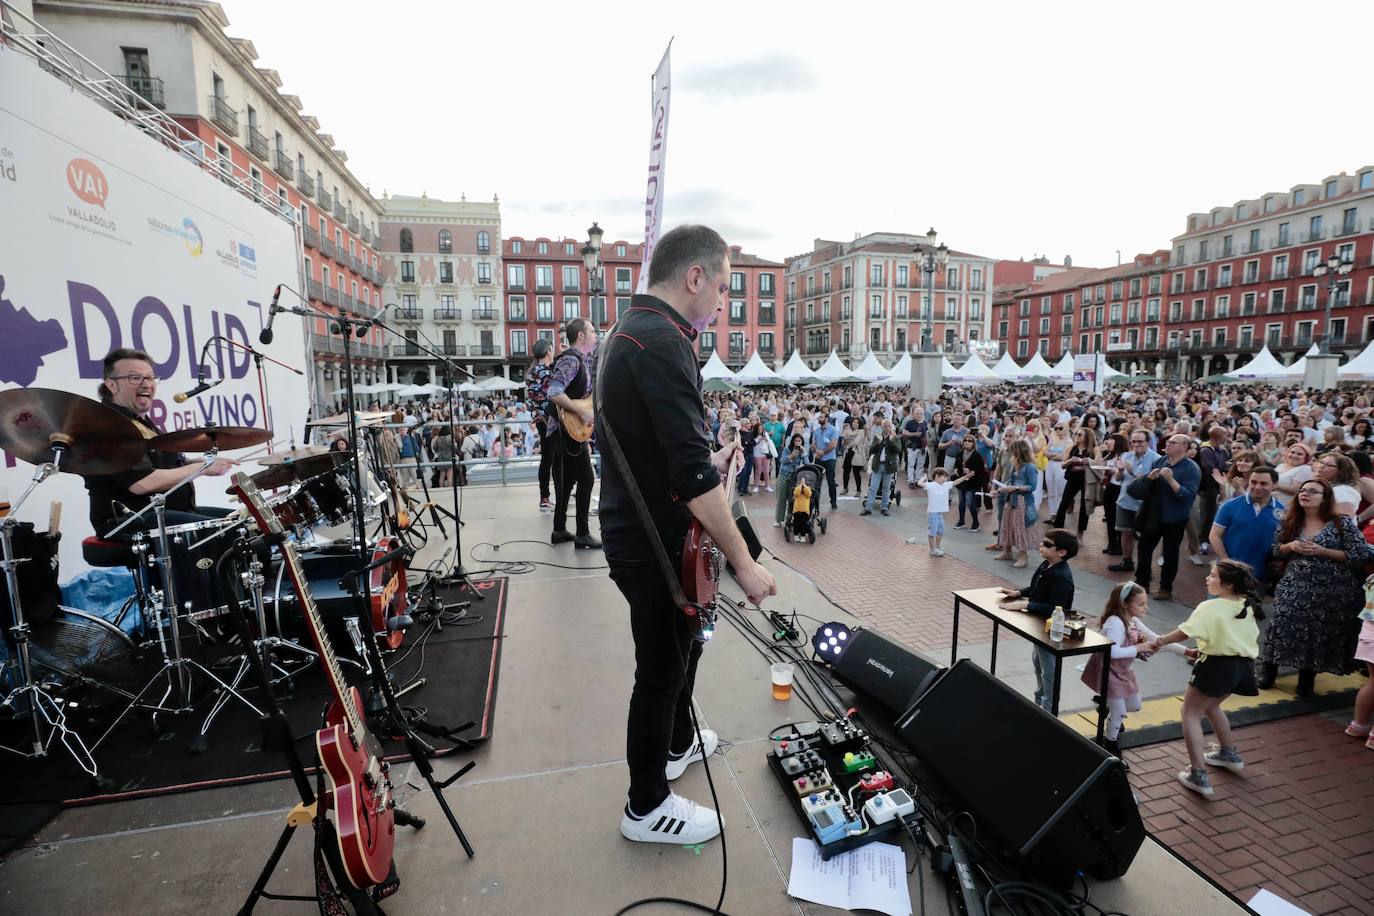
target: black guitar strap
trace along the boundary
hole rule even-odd
[[[674,568],[634,475],[620,447],[614,431],[607,421],[604,410],[603,379],[603,360],[615,344],[618,321],[599,348],[593,367],[594,409],[597,439],[604,453],[610,455],[621,475],[661,571],[668,585],[670,597],[679,608],[684,609],[693,606],[682,590],[679,571]]]

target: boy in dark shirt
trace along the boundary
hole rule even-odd
[[[1074,583],[1068,562],[1079,551],[1079,542],[1076,536],[1067,530],[1056,528],[1046,531],[1038,550],[1043,561],[1033,574],[1029,587],[1020,589],[1002,588],[1003,599],[999,603],[1000,607],[1010,610],[1022,610],[1041,618],[1049,618],[1056,607],[1061,607],[1067,614],[1072,608],[1074,596]],[[1056,655],[1036,645],[1033,649],[1033,664],[1038,680],[1035,702],[1047,711],[1052,711],[1054,688],[1058,676]]]

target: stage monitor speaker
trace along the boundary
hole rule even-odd
[[[963,658],[941,676],[897,723],[898,729],[939,792],[950,802],[974,816],[979,842],[1011,857],[1032,874],[1060,886],[1070,885],[1079,869],[1105,879],[1125,874],[1143,841],[1145,831],[1121,762],[971,661]]]
[[[842,654],[831,662],[837,678],[860,693],[875,700],[895,716],[905,712],[936,678],[943,668],[922,658],[911,650],[874,630],[859,628],[851,633]]]

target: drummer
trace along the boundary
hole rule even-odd
[[[136,512],[148,505],[152,494],[170,490],[199,470],[200,463],[187,464],[182,454],[164,452],[148,447],[144,458],[139,464],[119,473],[84,477],[90,496],[90,520],[97,535],[104,536],[121,521],[125,510]],[[103,377],[99,390],[100,401],[133,419],[147,439],[154,437],[160,432],[147,417],[157,388],[157,382],[149,355],[132,348],[119,348],[110,352],[103,361]],[[178,490],[167,498],[166,523],[170,526],[224,517],[230,513],[228,509],[196,505],[193,484]],[[221,476],[231,471],[239,462],[219,456],[204,472],[210,476]],[[147,530],[156,524],[155,516],[149,513],[119,533],[122,540],[137,530]]]

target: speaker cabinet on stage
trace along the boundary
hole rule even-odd
[[[1042,879],[1065,887],[1080,869],[1102,879],[1126,873],[1146,834],[1121,762],[968,659],[963,659],[947,670],[896,723],[901,734],[945,799],[975,818],[980,842],[1015,859],[1021,866]]]
[[[833,669],[837,678],[860,693],[875,700],[894,715],[899,715],[908,709],[919,695],[934,681],[943,668],[920,657],[911,650],[875,631],[861,628],[851,633],[848,644],[839,658],[834,660]]]

